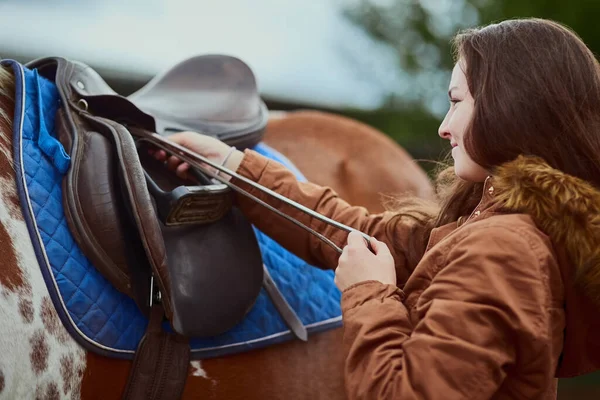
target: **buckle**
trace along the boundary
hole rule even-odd
[[[149,306],[151,307],[155,304],[161,304],[162,300],[162,295],[159,288],[158,287],[154,280],[154,274],[151,275],[150,284]]]

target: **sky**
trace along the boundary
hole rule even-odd
[[[387,86],[399,82],[391,51],[373,42],[341,16],[340,5],[344,4],[343,0],[103,0],[3,0],[0,4],[0,23],[4,28],[0,40],[0,57],[7,58],[14,53],[31,57],[55,55],[77,59],[97,67],[110,68],[120,73],[151,76],[192,55],[212,53],[229,54],[240,58],[248,64],[256,75],[261,93],[271,98],[334,108],[350,107],[372,109],[380,106]]]

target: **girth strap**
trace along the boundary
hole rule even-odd
[[[123,396],[123,400],[176,400],[181,398],[187,377],[190,361],[190,349],[188,339],[180,334],[166,332],[161,328],[165,311],[160,304],[154,304],[151,311],[148,327],[137,349],[126,387]]]
[[[297,338],[303,341],[307,341],[308,337],[307,329],[299,318],[298,316],[277,287],[268,270],[263,264],[264,275],[263,276],[263,287],[286,324]]]

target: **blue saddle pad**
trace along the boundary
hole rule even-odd
[[[14,124],[14,157],[20,201],[40,267],[52,299],[63,323],[74,338],[87,349],[108,356],[131,359],[144,333],[148,322],[138,309],[133,300],[116,290],[94,267],[78,247],[68,228],[63,210],[61,181],[69,167],[70,159],[55,136],[54,123],[56,111],[61,105],[55,84],[13,60],[2,60],[3,65],[11,66],[16,76],[16,102]],[[333,283],[333,272],[320,270],[308,264],[284,249],[270,238],[255,228],[264,263],[286,299],[307,327],[309,334],[341,326],[340,293]],[[263,289],[253,307],[242,322],[224,334],[213,337],[191,339],[192,358],[197,359],[220,356],[263,347],[293,339],[292,335]],[[271,148],[261,143],[253,149],[288,166],[301,179],[305,179],[291,162]]]

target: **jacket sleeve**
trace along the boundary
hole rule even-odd
[[[474,231],[459,241],[447,255],[447,263],[422,294],[417,304],[409,311],[402,302],[403,292],[396,288],[376,282],[360,283],[345,290],[342,297],[342,307],[345,327],[344,340],[347,357],[345,368],[345,380],[349,399],[402,399],[451,400],[466,399],[475,400],[492,398],[517,362],[524,366],[538,379],[553,379],[553,365],[545,306],[548,298],[538,256],[533,249],[532,240],[508,229],[495,230],[488,232]],[[539,398],[541,388],[524,385],[530,391],[518,394],[524,398]],[[413,326],[411,319],[418,322]]]
[[[338,222],[357,229],[386,243],[394,255],[399,283],[405,282],[419,257],[408,257],[406,249],[421,249],[421,256],[427,244],[423,234],[423,225],[408,217],[402,217],[391,212],[370,215],[364,207],[352,206],[338,197],[332,189],[305,182],[299,182],[289,170],[279,163],[269,159],[251,150],[246,150],[245,155],[238,169],[237,173]],[[242,195],[236,193],[236,203],[252,224],[275,240],[288,250],[313,265],[326,269],[336,269],[339,255],[336,251],[313,235]],[[347,233],[315,219],[233,177],[232,182],[257,197],[330,239],[342,248],[346,245]]]

